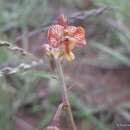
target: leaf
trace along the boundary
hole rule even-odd
[[[10,117],[10,113],[11,105],[10,100],[11,102],[11,96],[8,92],[3,89],[2,88],[1,86],[0,89],[0,130],[9,130],[10,120],[9,121]]]
[[[71,94],[71,100],[74,104],[74,101],[77,109],[78,107],[79,112],[77,113],[84,113],[84,117],[88,120],[93,124],[95,124],[98,129],[103,130],[110,130],[106,125],[92,115],[93,114],[91,110],[90,112],[90,107],[83,103],[84,102],[80,99],[78,98],[80,97],[75,96],[77,95]],[[102,109],[104,109],[103,107]]]
[[[130,112],[127,111],[123,109],[119,108],[116,109],[118,113],[122,116],[128,121],[130,121]]]
[[[51,78],[56,79],[57,79],[57,76],[48,72],[43,71],[31,70],[32,71],[28,71],[24,72],[23,76],[27,76],[36,77],[46,78],[53,79]]]
[[[0,48],[0,63],[4,62],[8,59],[8,55],[6,51],[2,48]]]
[[[127,57],[120,53],[115,51],[116,50],[113,50],[110,48],[101,44],[97,43],[92,43],[94,44],[90,44],[91,46],[100,50],[105,53],[110,54],[108,55],[113,56],[111,57],[117,60],[126,65],[130,66],[130,59],[127,58]]]
[[[53,114],[49,112],[45,113],[44,112],[43,118],[38,122],[37,127],[33,130],[43,130],[43,129],[48,123],[52,118]]]
[[[119,108],[130,109],[130,101],[126,102],[125,102],[121,104],[118,106]]]

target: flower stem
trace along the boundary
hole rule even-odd
[[[55,59],[56,63],[57,72],[59,77],[59,82],[61,89],[62,100],[64,105],[65,106],[63,106],[68,114],[67,114],[69,117],[70,122],[69,123],[71,128],[69,129],[73,130],[77,130],[73,117],[70,104],[68,96],[67,89],[64,78],[64,75],[62,69],[61,63],[59,59]]]

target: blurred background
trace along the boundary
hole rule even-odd
[[[79,130],[130,130],[130,23],[130,0],[51,0],[0,0],[0,40],[10,42],[14,46],[18,46],[23,48],[34,55],[28,57],[24,56],[17,52],[12,51],[8,48],[4,47],[0,47],[0,124],[0,130],[42,130],[50,121],[57,107],[61,100],[59,87],[56,78],[56,73],[51,69],[49,64],[41,47],[45,43],[47,43],[47,37],[46,33],[48,25],[54,23],[59,15],[64,13],[69,19],[70,25],[83,26],[86,30],[86,35],[87,45],[82,48],[76,48],[74,51],[77,58],[72,62],[63,64],[63,68],[65,76],[66,83],[69,88],[69,95],[74,116],[78,129]],[[2,73],[2,71],[13,68],[15,72],[11,74]],[[43,63],[35,66],[35,59],[42,59]],[[28,69],[19,69],[23,65]]]

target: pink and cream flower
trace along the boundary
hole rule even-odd
[[[74,48],[75,47],[81,46],[86,44],[85,37],[85,31],[83,27],[79,26],[78,27],[74,26],[69,26],[68,23],[67,18],[64,15],[60,16],[58,20],[58,24],[52,25],[49,27],[48,32],[48,40],[49,44],[44,46],[46,46],[46,48],[48,55],[52,54],[54,57],[59,58],[65,58],[69,61],[73,60],[75,57],[72,51]]]

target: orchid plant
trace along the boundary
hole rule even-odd
[[[44,45],[44,46],[46,50],[48,55],[52,55],[57,59],[62,59],[66,58],[69,61],[73,60],[75,57],[72,51],[74,48],[75,47],[81,46],[86,44],[85,37],[85,31],[83,27],[70,26],[68,25],[68,21],[66,17],[63,15],[59,17],[58,22],[57,24],[53,25],[50,26],[48,30],[48,41],[49,43]]]
[[[70,130],[77,130],[73,117],[69,100],[68,96],[67,89],[64,78],[64,75],[62,69],[61,62],[66,59],[67,61],[71,61],[75,59],[75,56],[72,51],[75,47],[79,47],[85,45],[86,45],[85,35],[85,31],[83,27],[79,26],[72,26],[68,24],[68,18],[63,15],[61,15],[58,19],[58,20],[57,24],[53,25],[50,26],[47,33],[48,35],[48,44],[44,44],[43,47],[46,52],[47,56],[53,58],[56,65],[57,72],[59,79],[59,84],[61,88],[62,103],[59,105],[58,109],[55,114],[50,124],[43,130],[59,130],[63,129],[64,130],[61,124],[60,125],[61,120],[60,118],[62,113],[64,112],[67,120],[68,120],[68,127],[66,128],[65,129]]]

